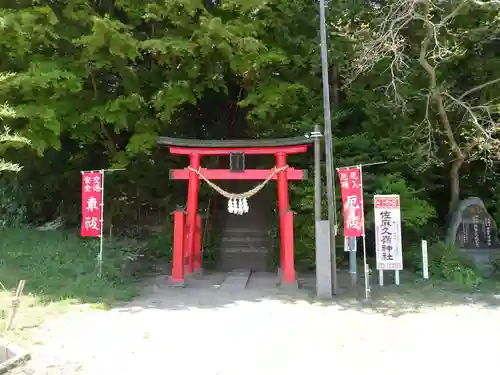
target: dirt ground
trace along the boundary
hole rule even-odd
[[[387,287],[374,289],[371,301],[364,301],[359,290],[341,290],[341,295],[327,303],[313,300],[309,289],[297,291],[284,290],[275,286],[272,279],[264,275],[253,276],[246,289],[222,287],[222,276],[215,274],[193,282],[190,288],[167,288],[164,276],[153,279],[146,285],[142,296],[129,304],[106,311],[98,311],[88,306],[80,306],[79,311],[55,316],[37,330],[32,350],[33,360],[21,369],[15,370],[11,374],[74,374],[91,375],[161,373],[204,375],[283,374],[324,374],[336,372],[353,375],[386,373],[404,368],[405,374],[444,373],[462,374],[497,368],[498,347],[496,343],[500,334],[500,295],[478,296],[442,291],[429,286],[423,288]]]

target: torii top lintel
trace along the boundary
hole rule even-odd
[[[164,145],[168,146],[171,153],[177,155],[189,155],[193,154],[204,155],[227,155],[237,152],[241,152],[250,155],[254,155],[277,154],[282,153],[288,155],[302,153],[306,152],[309,145],[313,143],[313,139],[305,136],[297,137],[270,139],[232,140],[209,140],[187,139],[167,137],[157,137],[157,145]]]

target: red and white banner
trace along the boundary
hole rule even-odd
[[[402,240],[401,220],[400,205],[400,199],[399,195],[374,195],[375,232],[376,258],[377,270],[403,270]]]
[[[103,171],[97,171],[95,172],[82,172],[82,213],[81,236],[86,237],[101,237],[102,215],[102,208]]]
[[[359,237],[364,235],[363,196],[363,188],[361,182],[361,171],[359,167],[353,167],[349,168],[338,168],[343,206],[344,228],[344,237]]]

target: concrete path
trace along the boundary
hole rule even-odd
[[[383,308],[365,305],[352,297],[345,297],[329,304],[313,303],[307,291],[286,292],[276,287],[274,277],[264,274],[252,276],[244,289],[222,288],[224,275],[214,274],[191,282],[191,288],[179,289],[166,288],[164,277],[158,277],[149,284],[140,298],[126,306],[108,311],[90,311],[64,316],[45,325],[40,332],[40,344],[36,349],[31,369],[37,374],[52,374],[117,375],[121,374],[264,375],[335,374],[358,375],[392,373],[419,374],[465,374],[497,368],[498,342],[500,335],[500,311],[499,307],[470,303],[445,306],[400,306],[401,302],[387,301]]]

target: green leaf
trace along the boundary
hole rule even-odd
[[[156,146],[156,141],[159,134],[153,133],[137,133],[132,136],[129,141],[126,148],[127,153],[129,156],[134,155],[140,153],[150,154],[153,147]]]

